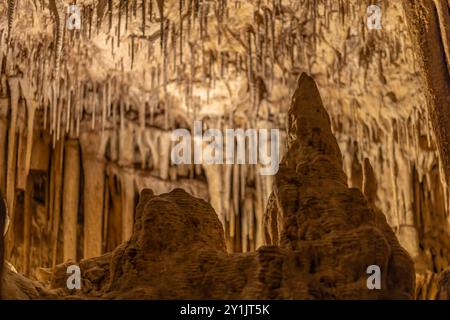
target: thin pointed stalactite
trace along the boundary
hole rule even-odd
[[[54,54],[55,63],[54,72],[56,81],[59,76],[60,66],[61,60],[61,56],[63,44],[64,31],[65,27],[65,22],[64,3],[60,0],[50,0],[50,7],[55,19],[55,56]]]
[[[15,14],[16,0],[8,0],[8,34],[7,38],[8,42],[9,42],[13,33],[14,17]]]
[[[148,0],[142,0],[141,6],[142,18],[141,16],[142,22],[142,35],[145,36],[146,34],[146,1]]]
[[[183,6],[184,0],[179,0],[179,60],[180,66],[183,65],[183,19],[184,21],[183,12]]]

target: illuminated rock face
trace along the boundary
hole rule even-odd
[[[275,179],[274,189],[266,215],[266,228],[273,245],[260,247],[256,252],[244,254],[230,254],[226,252],[223,227],[212,207],[206,201],[193,197],[180,189],[156,197],[150,189],[141,193],[132,237],[110,254],[97,258],[80,262],[85,286],[82,293],[70,292],[80,298],[90,297],[132,299],[366,299],[386,298],[407,299],[413,298],[415,273],[412,260],[400,245],[382,213],[372,208],[358,189],[348,189],[342,168],[341,155],[336,140],[331,132],[329,119],[314,81],[304,73],[299,80],[289,112],[288,150]],[[381,290],[369,290],[367,286],[367,268],[374,264],[381,268]],[[52,285],[54,289],[65,289],[66,269],[70,262],[56,268]],[[70,294],[66,289],[59,294]]]
[[[418,0],[381,1],[382,30],[366,29],[366,3],[358,0],[248,0],[232,1],[170,0],[118,1],[76,0],[81,12],[81,30],[64,30],[65,5],[72,1],[56,0],[42,1],[37,5],[31,0],[0,2],[0,16],[9,18],[0,21],[0,190],[5,196],[12,216],[10,232],[6,241],[6,256],[21,272],[36,277],[39,267],[51,267],[70,258],[80,260],[110,251],[131,236],[139,191],[150,187],[157,195],[177,188],[210,202],[224,226],[227,252],[249,252],[264,244],[264,214],[272,188],[272,177],[260,177],[255,166],[175,166],[170,163],[171,129],[189,128],[194,120],[202,120],[207,128],[286,128],[285,114],[299,74],[306,70],[317,82],[340,149],[348,186],[362,189],[366,158],[370,161],[373,173],[370,180],[378,185],[375,192],[370,192],[370,183],[364,184],[372,206],[381,210],[403,246],[415,260],[417,272],[441,272],[450,264],[449,189],[443,184],[445,167],[441,165],[437,149],[448,163],[448,118],[446,110],[449,56],[448,16],[445,11],[446,1]],[[419,71],[426,72],[426,81],[421,81]]]

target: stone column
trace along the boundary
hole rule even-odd
[[[64,179],[63,204],[63,249],[64,261],[71,260],[76,260],[77,246],[77,222],[80,187],[80,148],[78,140],[72,139],[68,139],[65,143]]]
[[[102,251],[102,223],[104,200],[105,166],[104,153],[104,140],[100,134],[93,131],[81,133],[80,138],[84,183],[83,197],[84,219],[84,259],[101,255]]]

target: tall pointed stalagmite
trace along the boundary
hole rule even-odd
[[[295,250],[310,251],[314,261],[314,273],[329,277],[331,282],[339,281],[337,274],[352,279],[361,279],[344,289],[359,291],[359,297],[372,296],[366,290],[364,281],[366,268],[371,265],[377,265],[383,270],[382,279],[382,288],[386,291],[378,293],[379,297],[412,298],[414,290],[414,271],[413,262],[405,250],[401,248],[394,234],[388,225],[383,214],[371,208],[360,190],[347,187],[347,179],[342,168],[342,156],[336,140],[332,133],[330,119],[324,107],[317,87],[313,79],[303,73],[298,81],[288,114],[287,150],[275,179],[265,218],[267,242]],[[326,264],[327,256],[338,257],[337,268]],[[349,292],[340,292],[343,296],[355,294]]]

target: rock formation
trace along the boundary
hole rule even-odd
[[[425,0],[423,5],[408,6],[409,1],[382,1],[382,30],[366,29],[367,4],[356,0],[306,0],[218,1],[180,0],[111,1],[83,0],[75,1],[80,11],[81,30],[64,30],[62,7],[71,1],[44,0],[38,5],[32,0],[0,2],[0,14],[9,18],[0,23],[0,153],[0,190],[6,195],[11,215],[17,214],[8,239],[16,245],[6,254],[19,270],[33,276],[39,266],[50,267],[75,254],[78,259],[110,251],[130,236],[137,196],[142,189],[156,183],[155,193],[167,192],[173,187],[186,187],[210,201],[224,224],[227,247],[230,252],[250,252],[263,243],[263,215],[272,184],[271,177],[256,176],[253,166],[226,166],[209,170],[202,165],[176,167],[170,164],[170,129],[191,127],[193,120],[203,120],[206,128],[285,128],[284,115],[299,72],[308,71],[321,87],[327,111],[332,118],[332,127],[342,152],[344,169],[351,187],[361,187],[363,160],[370,159],[378,184],[376,205],[383,211],[402,244],[424,270],[442,271],[450,262],[443,249],[450,238],[446,227],[449,204],[440,157],[445,157],[445,114],[439,116],[426,108],[429,79],[424,82],[419,75],[423,68],[437,69],[442,76],[448,44],[445,28],[445,1]],[[96,158],[79,153],[79,171],[68,174],[67,187],[80,189],[72,198],[61,194],[65,189],[64,174],[72,159],[61,154],[77,152],[67,140],[80,140],[84,135],[101,142]],[[63,231],[65,206],[75,214],[74,202],[83,202],[78,208],[77,231]],[[97,179],[96,186],[104,188],[94,205],[83,203],[93,201],[83,183],[85,177]],[[423,52],[415,44],[424,42],[416,36],[433,35],[429,48]],[[414,22],[430,15],[421,15],[422,7],[431,12],[438,9],[429,23]],[[434,54],[429,67],[423,64],[428,54]],[[69,245],[62,239],[72,239],[75,233],[77,243]],[[438,104],[446,103],[444,90],[438,100]],[[425,32],[414,31],[422,25],[430,27]],[[83,224],[92,220],[96,221],[91,227]],[[17,166],[19,174],[15,177],[12,173]]]
[[[264,217],[272,190],[273,176],[258,176],[258,165],[175,165],[170,161],[171,131],[180,127],[190,131],[194,120],[202,120],[204,129],[286,129],[286,112],[299,75],[305,71],[314,78],[320,88],[333,133],[342,152],[342,163],[349,187],[362,189],[372,211],[382,211],[399,241],[415,262],[420,297],[437,297],[439,278],[450,264],[450,189],[447,184],[450,169],[448,100],[450,79],[449,0],[377,0],[381,13],[381,30],[368,28],[368,3],[358,0],[138,0],[9,0],[0,2],[0,28],[0,193],[5,196],[11,220],[5,242],[5,257],[20,272],[33,279],[47,276],[43,268],[51,268],[65,261],[87,259],[110,252],[132,235],[139,193],[147,187],[160,194],[179,188],[210,203],[223,224],[227,253],[252,252],[265,243]],[[80,21],[79,28],[69,28],[67,22]],[[79,13],[67,10],[70,4],[76,4]],[[272,232],[274,244],[281,240]]]
[[[210,204],[179,189],[157,196],[150,189],[141,192],[131,239],[106,255],[81,261],[79,265],[82,271],[82,290],[70,290],[66,288],[67,267],[75,262],[70,262],[57,266],[52,276],[48,277],[52,294],[61,297],[115,299],[410,299],[414,296],[414,268],[412,260],[400,245],[381,212],[373,209],[361,192],[355,188],[348,188],[345,175],[342,169],[342,157],[337,143],[331,131],[329,117],[323,106],[316,83],[304,73],[299,80],[288,115],[287,152],[281,163],[265,217],[268,245],[248,254],[231,254],[226,251],[223,227]],[[368,290],[366,268],[371,265],[378,265],[382,271],[381,290]]]

